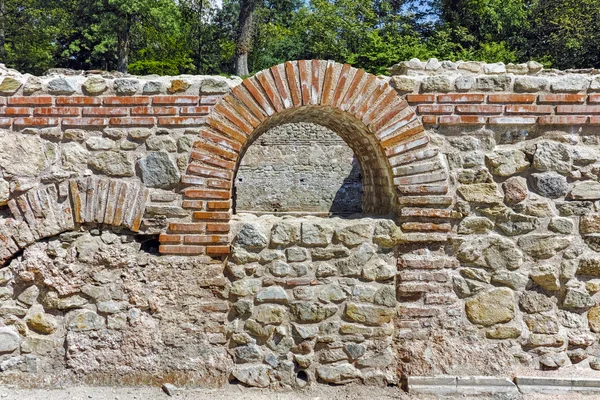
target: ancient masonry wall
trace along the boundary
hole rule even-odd
[[[175,383],[193,385],[220,385],[232,380],[254,386],[303,386],[312,382],[332,383],[399,384],[406,376],[552,374],[556,376],[582,376],[600,368],[600,130],[600,76],[595,70],[563,71],[545,70],[537,63],[514,65],[410,60],[390,68],[392,77],[376,77],[347,65],[318,60],[287,62],[246,79],[214,77],[118,77],[107,74],[63,72],[37,78],[2,68],[0,125],[0,381],[52,386],[64,382]],[[336,132],[354,152],[363,176],[362,219],[231,214],[233,181],[245,152],[269,129],[290,123],[316,123]]]

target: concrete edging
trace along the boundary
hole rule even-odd
[[[600,392],[600,379],[572,378],[526,377],[517,376],[512,381],[508,378],[499,377],[477,376],[460,377],[456,376],[409,376],[407,388],[409,393],[426,394],[484,394],[515,393],[530,394],[534,393],[545,394],[562,394],[572,392],[584,392],[595,393]]]

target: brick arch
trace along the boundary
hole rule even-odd
[[[256,138],[271,127],[287,122],[312,122],[326,126],[341,136],[350,146],[359,160],[364,178],[363,207],[367,213],[398,215],[406,220],[404,225],[411,231],[427,230],[430,225],[422,221],[430,216],[428,211],[420,208],[437,202],[447,207],[446,200],[427,201],[426,196],[446,195],[448,188],[446,167],[437,150],[429,147],[430,141],[421,122],[407,102],[389,85],[388,81],[346,64],[320,60],[300,60],[277,65],[246,79],[216,104],[199,134],[190,157],[186,175],[182,177],[182,183],[190,186],[183,190],[183,207],[193,211],[193,223],[171,223],[168,234],[161,235],[161,252],[173,254],[198,254],[221,255],[229,253],[229,223],[231,216],[233,179],[245,151]]]
[[[21,250],[37,241],[69,231],[77,230],[80,225],[101,225],[127,229],[133,232],[139,231],[149,193],[148,189],[138,182],[127,182],[117,179],[90,177],[89,178],[75,179],[58,184],[53,184],[34,189],[10,200],[8,205],[13,218],[0,219],[0,267]]]

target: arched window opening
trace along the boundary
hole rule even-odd
[[[351,148],[333,131],[323,126],[313,123],[300,122],[279,125],[262,134],[247,150],[240,164],[235,181],[235,203],[237,212],[264,213],[301,213],[323,215],[347,216],[362,213],[362,176],[360,166]]]

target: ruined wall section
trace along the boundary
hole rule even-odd
[[[397,321],[398,355],[401,373],[416,375],[455,374],[510,374],[516,371],[571,369],[580,373],[600,368],[597,311],[600,300],[597,287],[599,259],[597,240],[600,184],[597,172],[600,156],[598,123],[600,79],[595,70],[564,71],[544,70],[536,63],[511,65],[470,62],[440,62],[433,59],[426,62],[412,60],[393,67],[391,80],[416,109],[436,145],[447,159],[451,171],[452,195],[457,203],[431,227],[451,231],[449,243],[439,246],[401,246],[398,267],[398,299],[401,303]]]

